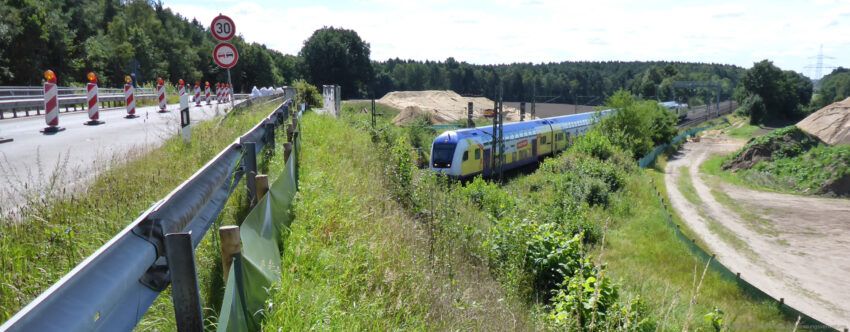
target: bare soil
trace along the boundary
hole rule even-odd
[[[480,118],[484,116],[484,109],[494,109],[494,101],[484,97],[465,97],[448,90],[444,91],[431,90],[427,91],[397,91],[388,93],[377,102],[402,110],[400,114],[392,121],[396,124],[404,124],[412,121],[421,116],[426,116],[435,124],[444,124],[467,119],[467,109],[469,101],[473,103],[473,118]],[[505,114],[505,122],[514,122],[520,120],[520,114],[518,109],[510,107],[503,107]]]
[[[808,197],[756,191],[732,185],[710,176],[700,174],[699,167],[711,154],[729,154],[744,145],[744,141],[709,135],[698,142],[686,142],[681,152],[667,163],[665,182],[671,203],[690,229],[706,243],[710,252],[715,253],[718,260],[734,272],[740,272],[742,278],[775,298],[783,298],[786,304],[812,317],[841,330],[850,325],[850,254],[850,200]],[[681,167],[686,167],[700,202],[692,203],[686,199],[677,187]],[[732,201],[721,203],[715,196],[718,192],[726,194]],[[744,217],[735,211],[747,211]],[[724,204],[738,205],[734,209]],[[753,214],[758,221],[753,223]],[[737,238],[729,239],[729,234]]]

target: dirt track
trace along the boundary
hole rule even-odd
[[[850,234],[850,200],[808,197],[756,191],[724,183],[710,176],[699,174],[699,166],[712,154],[733,152],[745,142],[716,138],[704,138],[698,143],[687,143],[679,154],[669,161],[666,170],[665,182],[672,204],[689,228],[707,243],[709,252],[716,253],[718,260],[734,272],[740,272],[742,278],[776,298],[784,298],[786,304],[840,330],[850,326]],[[699,198],[696,202],[689,201],[678,188],[683,166],[688,168],[694,190]],[[718,200],[724,194],[730,199]]]

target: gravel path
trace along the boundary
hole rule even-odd
[[[676,157],[670,160],[667,166],[665,180],[671,203],[691,230],[707,244],[710,252],[716,253],[718,260],[734,272],[740,272],[742,278],[774,297],[785,299],[785,303],[827,324],[842,328],[850,325],[850,253],[850,200],[808,197],[756,191],[727,184],[699,173],[699,166],[712,154],[733,152],[745,142],[718,138],[704,138],[698,143],[687,143]],[[677,186],[681,167],[688,167],[694,189],[700,199],[697,205],[687,200]],[[725,193],[732,201],[720,203],[717,198],[717,193]]]

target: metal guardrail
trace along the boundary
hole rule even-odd
[[[18,118],[20,113],[24,113],[23,117],[28,116],[34,111],[36,116],[42,114],[44,105],[43,92],[42,87],[0,87],[0,120],[8,118]],[[87,99],[85,88],[67,87],[60,87],[58,97],[60,112],[84,111]],[[125,99],[122,89],[110,88],[99,88],[98,100],[103,108],[110,106],[119,107],[124,105]],[[157,98],[152,88],[136,88],[135,99],[140,100],[151,100]],[[233,94],[234,99],[247,99],[249,94]],[[10,117],[7,113],[12,113]]]
[[[190,231],[193,248],[197,246],[216,219],[233,191],[243,176],[256,171],[256,155],[267,144],[274,144],[273,130],[288,119],[291,100],[286,100],[265,119],[228,146],[187,180],[137,218],[129,225],[1,326],[0,331],[87,331],[98,330],[109,331],[132,330],[162,290],[166,288],[171,279],[166,259],[165,234]]]

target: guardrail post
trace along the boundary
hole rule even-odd
[[[270,151],[274,152],[275,148],[275,124],[271,122],[264,124],[266,135],[267,135],[266,140],[268,147],[269,151]]]
[[[258,174],[255,178],[257,190],[257,201],[264,196],[268,192],[269,188],[268,176],[264,174]]]
[[[288,142],[284,143],[284,162],[288,162],[289,161],[292,150],[292,143]]]
[[[243,168],[246,178],[246,182],[248,193],[248,200],[251,206],[254,205],[257,198],[256,182],[255,177],[257,173],[256,143],[252,142],[246,142],[242,144],[243,156]]]
[[[241,253],[241,247],[242,247],[240,234],[239,230],[239,226],[233,225],[226,226],[219,227],[219,233],[221,241],[221,249],[220,247],[223,272],[223,280],[226,285],[229,273],[233,260],[233,256],[236,254]]]
[[[172,282],[172,295],[176,322],[178,331],[203,331],[203,316],[194,258],[194,251],[191,238],[191,233],[170,233],[165,236],[166,255]]]

